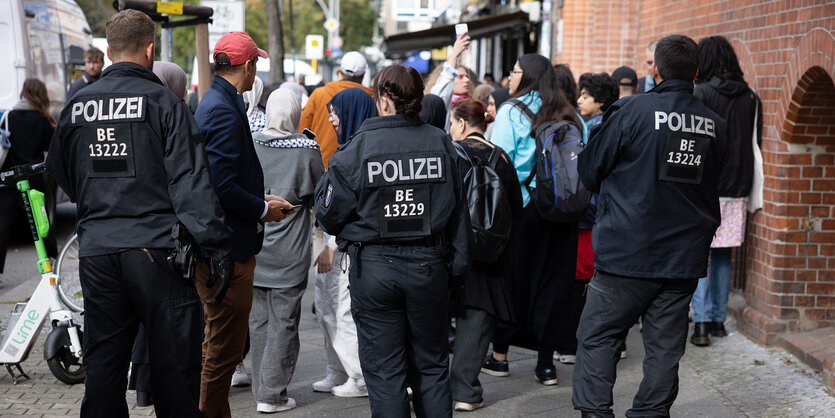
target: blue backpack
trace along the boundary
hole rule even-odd
[[[538,212],[542,218],[555,223],[566,222],[577,222],[583,218],[592,195],[585,187],[580,179],[577,167],[579,154],[583,151],[582,132],[576,125],[567,121],[550,121],[539,126],[534,134],[536,145],[535,166],[525,185]],[[532,123],[535,115],[526,105],[517,99],[510,99],[510,103],[520,109]],[[530,189],[530,183],[536,174],[536,189]]]

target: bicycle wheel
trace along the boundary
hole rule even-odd
[[[82,312],[84,309],[84,300],[80,283],[79,272],[79,246],[77,234],[73,235],[62,248],[56,263],[57,287],[60,298],[65,305],[74,312]]]

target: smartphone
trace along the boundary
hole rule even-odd
[[[312,140],[315,140],[316,136],[316,134],[307,128],[305,128],[302,133],[304,135],[308,138]]]
[[[300,204],[296,204],[298,205],[293,205],[292,208],[283,208],[281,209],[284,214],[285,212],[285,214],[300,208],[303,206]]]
[[[465,23],[459,23],[461,24],[456,24],[455,27],[456,39],[460,38],[462,36],[467,34],[468,32],[468,25]]]

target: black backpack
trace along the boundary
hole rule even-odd
[[[460,144],[452,142],[461,159],[469,165],[463,180],[463,190],[467,197],[473,235],[469,251],[472,259],[480,262],[491,263],[496,261],[505,249],[510,236],[513,220],[513,213],[499,176],[495,169],[497,163],[502,154],[501,148],[494,146],[487,162],[483,161],[477,157],[471,158]]]
[[[579,154],[583,151],[582,133],[576,125],[567,121],[552,121],[540,125],[534,134],[536,144],[535,167],[525,183],[535,207],[542,218],[552,222],[577,222],[583,218],[592,195],[585,187],[580,179],[577,167]],[[527,106],[517,99],[510,99],[511,105],[518,106],[532,123],[535,116]],[[533,192],[529,186],[535,173],[537,185]]]

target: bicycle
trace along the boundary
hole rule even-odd
[[[20,363],[26,360],[47,318],[53,328],[44,342],[44,357],[51,373],[59,380],[68,384],[82,383],[87,375],[82,360],[82,342],[83,333],[79,326],[75,324],[72,311],[64,308],[57,289],[58,277],[53,271],[52,264],[47,255],[43,240],[49,233],[49,221],[44,208],[44,194],[36,190],[30,188],[28,177],[44,172],[44,163],[18,165],[11,170],[0,174],[0,185],[15,182],[17,190],[21,193],[38,258],[37,266],[41,276],[40,282],[28,302],[17,304],[10,315],[6,334],[0,347],[0,364],[5,365],[15,385],[23,378],[31,379],[22,369]],[[19,373],[15,374],[11,366],[15,366]]]
[[[57,286],[58,294],[64,304],[72,311],[78,313],[83,312],[84,308],[84,300],[80,282],[78,269],[79,265],[79,250],[78,235],[74,233],[68,240],[60,250],[56,263]]]

